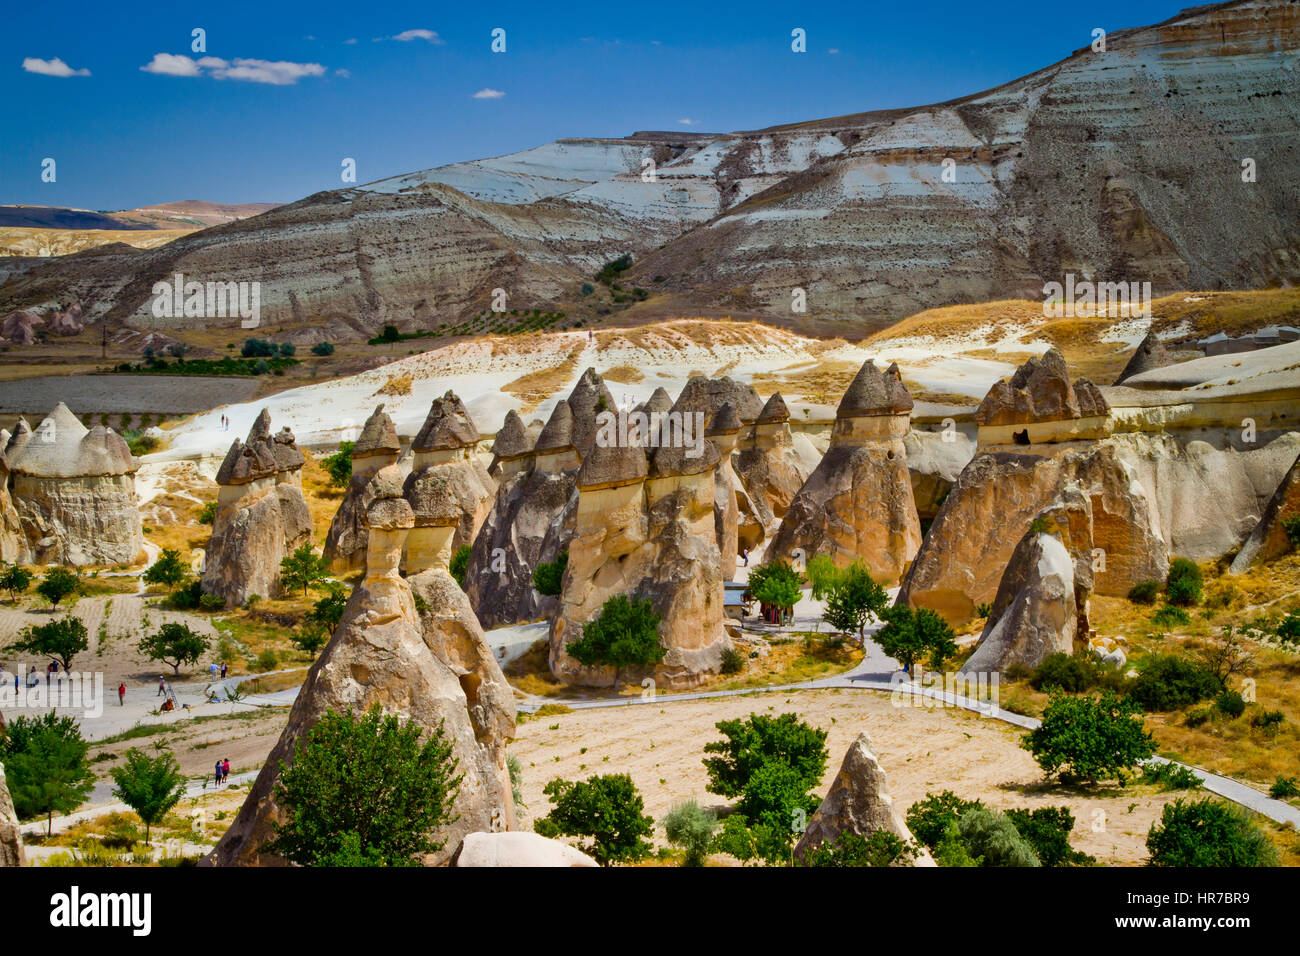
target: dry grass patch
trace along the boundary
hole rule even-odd
[[[644,376],[640,370],[627,365],[619,365],[600,373],[602,378],[607,381],[623,384],[634,384],[643,380]]]
[[[375,395],[403,396],[411,394],[413,383],[413,376],[408,373],[390,375],[386,382],[376,390]]]
[[[502,391],[514,395],[522,402],[521,412],[530,411],[552,396],[570,380],[576,370],[579,358],[585,348],[580,341],[571,346],[564,357],[551,367],[526,374],[504,385]]]

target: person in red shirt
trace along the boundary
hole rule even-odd
[[[124,705],[124,700],[126,689],[124,683],[119,685],[118,691],[120,707]]]

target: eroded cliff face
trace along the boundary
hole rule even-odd
[[[31,562],[41,564],[67,564],[75,566],[133,564],[143,552],[143,537],[134,484],[134,475],[89,476],[74,478],[39,478],[20,474],[13,477],[13,498],[27,542]]]
[[[473,315],[503,286],[531,301],[556,301],[575,288],[618,247],[637,258],[630,279],[674,295],[678,302],[789,315],[791,288],[807,288],[816,313],[883,324],[937,305],[1013,297],[1041,298],[1043,284],[1068,272],[1122,281],[1152,281],[1157,294],[1182,288],[1255,287],[1300,279],[1300,154],[1295,103],[1300,99],[1300,15],[1288,0],[1246,0],[1189,9],[1158,25],[1110,32],[1103,53],[1085,45],[1067,59],[992,90],[942,104],[835,117],[757,131],[729,133],[641,133],[622,139],[564,139],[515,154],[447,166],[317,195],[148,250],[105,249],[24,269],[0,290],[0,314],[72,298],[92,303],[87,312],[149,328],[152,283],[175,274],[261,282],[264,322],[313,324],[312,335],[339,342],[370,337],[387,322],[408,329],[432,327],[445,314]],[[1256,160],[1259,182],[1241,182],[1242,159]],[[653,182],[641,177],[647,159],[657,164]]]
[[[461,816],[436,834],[445,846],[424,861],[429,865],[446,864],[466,834],[475,830],[512,829],[516,821],[504,749],[516,726],[513,697],[463,593],[445,571],[436,568],[404,580],[398,572],[405,538],[415,521],[390,468],[368,510],[366,574],[353,593],[332,638],[310,670],[290,712],[289,721],[231,827],[206,861],[213,865],[282,865],[285,861],[264,849],[285,813],[274,797],[281,762],[291,765],[297,745],[328,710],[363,712],[376,705],[430,733],[439,727],[452,744],[463,778],[453,810]],[[419,594],[429,610],[417,613],[414,595]]]

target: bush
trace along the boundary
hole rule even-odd
[[[1189,710],[1184,721],[1185,725],[1193,728],[1201,726],[1210,721],[1214,713],[1208,708],[1200,707]]]
[[[1279,729],[1285,723],[1285,716],[1281,710],[1270,711],[1263,710],[1254,714],[1250,721],[1251,726],[1272,733]]]
[[[1184,558],[1174,558],[1171,562],[1166,583],[1166,589],[1169,603],[1180,606],[1190,606],[1201,602],[1203,590],[1203,578],[1199,567],[1193,562]]]
[[[285,358],[292,358],[296,351],[296,348],[294,344],[286,342],[279,345],[279,355]]]
[[[992,609],[990,604],[986,602],[982,602],[976,606],[976,617],[983,619],[987,619],[991,614]]]
[[[312,346],[310,350],[312,354],[323,357],[334,354],[335,348],[333,344],[327,341],[323,341]]]
[[[936,850],[951,827],[962,813],[969,809],[983,807],[981,800],[969,801],[959,798],[951,791],[946,790],[936,795],[927,794],[926,798],[913,804],[906,813],[906,822],[909,829],[917,839],[931,850]]]
[[[609,665],[619,669],[630,666],[644,666],[661,661],[666,653],[658,634],[659,617],[653,610],[649,600],[631,601],[624,595],[616,595],[605,602],[597,616],[583,625],[581,638],[568,645],[567,651],[584,666]]]
[[[396,716],[383,714],[377,706],[361,717],[329,710],[297,745],[290,766],[282,765],[275,797],[286,818],[276,825],[271,851],[303,865],[330,865],[417,866],[422,856],[442,848],[443,843],[433,839],[437,828],[455,819],[453,807],[462,777],[457,775],[452,743],[437,726],[425,737],[418,723],[401,724]]]
[[[1136,584],[1129,590],[1127,597],[1131,602],[1146,605],[1154,604],[1159,594],[1160,586],[1159,581],[1144,581]]]
[[[894,658],[910,674],[914,663],[924,655],[928,655],[928,665],[934,670],[941,670],[944,660],[956,654],[957,650],[954,631],[942,617],[929,608],[913,609],[904,603],[886,609],[881,613],[887,623],[871,637],[888,656]]]
[[[50,603],[52,607],[57,607],[61,601],[79,591],[81,587],[81,580],[74,572],[62,567],[54,567],[48,571],[37,585],[35,590],[39,595]]]
[[[1285,799],[1300,796],[1300,784],[1295,777],[1290,777],[1279,775],[1269,789],[1269,796],[1275,799]]]
[[[210,525],[214,523],[217,509],[217,501],[203,503],[198,515],[198,519],[200,523]]]
[[[1133,681],[1128,693],[1129,697],[1147,711],[1166,711],[1178,709],[1215,696],[1224,689],[1223,683],[1204,665],[1173,654],[1152,654],[1143,661],[1137,678]]]
[[[1214,697],[1215,707],[1222,713],[1231,718],[1239,718],[1244,712],[1247,704],[1239,692],[1231,690],[1224,690]]]
[[[722,651],[721,660],[721,672],[728,675],[739,673],[743,670],[745,663],[745,656],[733,647],[727,647]]]
[[[1290,611],[1276,626],[1275,632],[1280,641],[1288,645],[1300,642],[1300,613]]]
[[[1277,852],[1264,833],[1245,809],[1207,798],[1198,802],[1188,802],[1180,798],[1164,807],[1160,822],[1152,826],[1146,841],[1152,866],[1186,867],[1253,867],[1278,865]]]
[[[259,672],[266,672],[275,669],[278,663],[278,658],[275,652],[270,649],[265,649],[258,654],[253,664],[252,669]]]
[[[816,600],[823,600],[828,597],[843,578],[845,571],[837,567],[828,555],[815,555],[807,560],[805,574],[811,585],[811,596]]]
[[[472,549],[470,545],[461,545],[453,554],[449,562],[449,572],[460,587],[464,591],[467,572]]]
[[[715,816],[699,807],[698,803],[692,799],[673,807],[663,821],[664,831],[669,842],[685,850],[684,866],[699,866],[703,864],[719,823]]]
[[[803,865],[811,867],[886,867],[898,864],[905,864],[917,855],[916,849],[886,829],[878,829],[866,837],[847,830],[842,832],[832,841],[823,841],[808,851],[803,860]]]
[[[981,866],[996,867],[1035,867],[1043,865],[1032,846],[1019,832],[1016,826],[1007,815],[985,807],[967,809],[960,815],[954,827],[955,834],[971,857],[982,860]]]
[[[186,578],[189,572],[189,567],[181,558],[179,551],[172,549],[163,549],[159,558],[147,568],[143,576],[144,582],[148,584],[157,584],[172,589]]]
[[[200,581],[196,579],[191,581],[185,586],[174,591],[167,599],[168,606],[176,610],[193,610],[200,606],[202,599],[211,595],[204,595]]]
[[[1006,811],[1006,815],[1018,832],[1030,846],[1043,866],[1052,867],[1090,864],[1097,862],[1090,855],[1074,850],[1068,840],[1076,820],[1067,806],[1041,808],[1033,810],[1013,809]]]
[[[554,562],[541,562],[534,571],[532,579],[534,588],[541,594],[547,596],[557,596],[561,593],[563,576],[568,562],[568,551],[564,550],[558,553]]]
[[[1087,691],[1101,682],[1103,668],[1096,656],[1087,651],[1081,651],[1072,655],[1058,652],[1049,655],[1030,673],[1029,682],[1036,690],[1056,689],[1074,694]]]
[[[1156,611],[1152,618],[1153,623],[1159,627],[1166,628],[1187,625],[1190,621],[1190,616],[1184,609],[1171,605],[1166,605]]]
[[[1153,761],[1143,766],[1142,781],[1148,784],[1161,786],[1163,790],[1177,790],[1194,789],[1202,785],[1202,780],[1188,767],[1171,762],[1157,762]]]
[[[225,605],[225,599],[219,595],[204,593],[199,597],[199,606],[205,610],[214,611],[223,609]]]
[[[1137,705],[1106,690],[1099,698],[1075,697],[1059,693],[1052,695],[1044,712],[1041,725],[1022,738],[1022,743],[1049,777],[1060,771],[1068,771],[1071,775],[1090,781],[1113,776],[1123,783],[1127,770],[1151,756],[1154,751],[1154,739],[1144,729]]]
[[[309,587],[317,587],[328,577],[329,565],[324,558],[316,554],[309,541],[297,547],[292,554],[283,558],[280,563],[281,583],[286,590],[293,590],[301,587],[304,598]]]
[[[1300,550],[1300,514],[1296,514],[1282,519],[1280,523],[1293,549]]]
[[[351,453],[355,447],[355,441],[342,441],[339,446],[339,450],[335,453],[325,457],[320,461],[329,476],[329,481],[332,486],[339,487],[345,486],[349,483],[352,473]]]
[[[535,822],[534,831],[549,838],[560,835],[591,837],[591,842],[580,847],[604,867],[614,863],[636,862],[649,854],[652,845],[645,839],[653,833],[654,820],[644,814],[644,802],[628,774],[594,776],[585,782],[574,782],[558,779],[548,782],[543,791],[554,806],[547,816]]]

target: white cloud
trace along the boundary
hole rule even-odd
[[[146,72],[174,76],[192,77],[204,75],[219,79],[229,79],[273,85],[294,85],[300,78],[323,76],[327,70],[321,64],[241,58],[231,61],[209,56],[194,60],[187,56],[159,53],[154,56],[151,62],[140,69]]]
[[[344,45],[354,45],[358,43],[358,40],[355,38],[350,38],[344,41]]]
[[[678,124],[688,126],[695,125],[696,121],[691,118],[683,118],[678,120]]]
[[[74,70],[61,59],[56,57],[50,60],[28,57],[23,60],[22,66],[25,71],[46,76],[58,77],[91,76],[90,70],[84,69]]]
[[[436,32],[426,29],[420,28],[407,30],[392,37],[392,39],[401,42],[408,42],[417,39],[425,40],[433,44],[442,45],[444,42]]]
[[[346,79],[351,77],[350,71],[345,68],[339,68],[334,71],[334,75]]]
[[[485,88],[473,94],[473,98],[480,99],[496,99],[504,97],[506,94],[501,91],[489,88]]]
[[[201,71],[197,63],[188,56],[163,53],[156,53],[150,63],[140,67],[142,71],[163,75],[192,77],[201,75]]]

